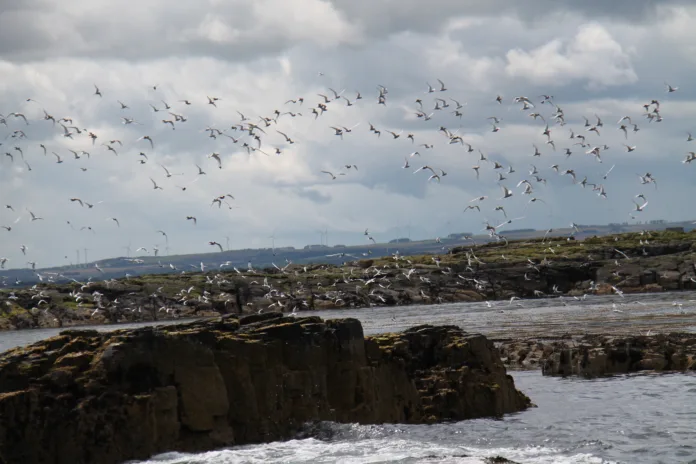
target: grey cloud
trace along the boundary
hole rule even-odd
[[[499,18],[509,15],[516,17],[538,28],[545,26],[550,16],[560,13],[574,13],[590,19],[607,19],[612,21],[645,23],[654,22],[659,8],[694,5],[688,0],[665,0],[657,2],[653,0],[620,0],[608,2],[601,0],[578,1],[574,0],[531,0],[522,2],[507,0],[435,0],[428,2],[417,0],[405,0],[396,5],[389,3],[380,3],[367,0],[332,0],[333,4],[351,20],[360,24],[373,36],[384,36],[406,31],[425,33],[435,32],[444,26],[447,20],[456,17],[495,17]]]
[[[530,17],[545,6],[563,13],[564,21],[517,21],[510,3],[462,3],[441,2],[429,7],[406,2],[391,14],[379,12],[380,4],[338,4],[359,35],[361,27],[374,36],[368,42],[327,45],[298,38],[297,31],[280,31],[266,39],[250,41],[251,33],[235,47],[183,34],[206,21],[204,8],[170,11],[158,21],[122,26],[124,19],[95,2],[100,18],[81,17],[57,3],[45,11],[46,18],[66,18],[66,25],[49,32],[38,20],[36,43],[9,28],[4,44],[22,37],[36,53],[2,54],[8,62],[0,63],[0,113],[21,110],[32,116],[26,153],[34,171],[29,173],[0,159],[0,197],[16,206],[22,217],[14,235],[2,236],[0,255],[11,257],[13,267],[25,266],[19,245],[28,244],[39,264],[58,263],[76,247],[88,247],[93,258],[124,254],[123,246],[164,246],[157,228],[169,232],[171,252],[208,252],[208,241],[231,237],[233,247],[270,246],[266,238],[275,230],[295,246],[317,241],[315,229],[329,227],[331,235],[347,243],[359,243],[365,226],[381,240],[404,234],[410,220],[413,236],[482,230],[482,221],[501,219],[493,210],[501,194],[493,168],[437,132],[441,125],[460,134],[476,148],[517,172],[501,183],[511,188],[526,177],[529,163],[536,164],[548,185],[535,185],[535,194],[549,203],[529,205],[520,188],[504,203],[510,215],[527,217],[519,227],[558,227],[570,222],[597,223],[627,219],[634,195],[644,193],[651,199],[645,218],[681,218],[696,211],[671,200],[693,186],[689,170],[680,163],[686,150],[686,131],[696,115],[689,105],[696,97],[687,80],[696,67],[680,46],[687,39],[665,33],[663,23],[649,27],[612,20],[608,11],[592,14],[627,55],[637,83],[619,74],[603,75],[611,85],[592,89],[586,67],[612,65],[613,57],[589,52],[594,61],[581,61],[562,47],[558,53],[540,57],[525,75],[506,75],[509,50],[519,49],[526,57],[556,39],[567,45],[587,21],[577,9],[591,6],[552,7],[548,3],[530,2]],[[262,147],[270,156],[248,152],[227,138],[208,139],[202,129],[210,125],[224,130],[239,121],[236,109],[257,120],[277,109],[304,112],[305,118],[284,116],[267,130]],[[550,91],[567,113],[567,126],[552,128],[558,151],[546,147],[542,121],[535,122],[511,102],[514,95],[536,96]],[[601,139],[588,134],[588,142],[611,145],[600,165],[579,146],[567,161],[561,149],[571,145],[568,129],[584,132],[582,116],[596,113],[602,114],[605,125]],[[467,102],[461,120],[443,109],[427,123],[412,116],[415,98],[421,97],[430,109],[435,95],[426,94],[426,80],[434,85],[438,77],[451,89],[443,95]],[[69,142],[46,121],[39,121],[42,106],[57,117],[72,115],[77,124],[99,133],[94,148],[83,136]],[[315,121],[309,112],[330,86],[352,98],[358,89],[365,98],[348,109],[343,101],[330,103],[328,113]],[[604,200],[550,170],[551,163],[572,169],[592,182],[605,182],[609,198]],[[642,129],[628,141],[639,146],[637,153],[625,154],[623,134],[613,125],[624,114],[632,114]],[[170,115],[152,112],[148,103],[161,106],[161,98],[190,119],[173,131],[160,121]],[[662,99],[665,122],[648,124],[641,116],[641,103],[655,97]],[[249,29],[254,20],[250,11],[238,10],[235,18],[213,8],[212,19]],[[478,16],[472,26],[442,33],[445,23],[461,14]],[[440,184],[426,182],[429,173],[412,171],[426,164],[449,172]],[[213,196],[234,193],[233,209],[210,207]],[[481,213],[461,211],[474,196],[489,195]],[[63,165],[42,155],[37,143],[44,143],[65,157]],[[361,124],[341,141],[328,126]],[[90,210],[68,202],[71,196],[105,202]],[[125,144],[116,157],[100,143],[119,137]],[[655,173],[660,188],[639,185],[637,174]],[[378,83],[390,88],[386,108],[376,104]],[[46,225],[28,222],[25,206],[46,217]],[[92,159],[74,161],[68,148],[90,150]],[[500,133],[492,134],[486,116],[503,117]],[[540,69],[559,79],[555,87],[534,77]],[[323,169],[348,172],[334,182],[319,173]],[[52,33],[60,49],[38,51]],[[681,86],[677,94],[665,95],[662,80]],[[223,97],[217,109],[206,104],[205,94]],[[274,129],[288,132],[298,143],[290,147]],[[404,158],[417,149],[423,156],[410,158],[411,170],[402,169]],[[90,224],[97,233],[71,231],[66,219],[78,228]],[[146,124],[124,126],[118,118],[127,115]],[[305,96],[305,105],[283,105],[285,99]],[[22,17],[3,8],[5,25]],[[136,139],[147,133],[155,139],[155,149]],[[368,132],[368,121],[384,131],[381,139]],[[16,216],[0,210],[0,225],[13,221]],[[213,152],[221,153],[223,169],[207,156]],[[151,158],[145,166],[137,164],[141,149]],[[100,84],[105,98],[94,97],[92,83]],[[23,125],[10,120],[0,136]],[[148,177],[154,177],[166,190],[154,191]],[[537,104],[536,110],[549,117],[552,107]],[[618,165],[606,182],[601,177],[613,163]],[[542,148],[542,158],[532,157],[534,142]],[[122,220],[119,230],[106,218],[113,216]],[[405,131],[396,141],[385,130]],[[186,97],[195,103],[190,108],[176,101]],[[176,175],[167,180],[160,162]],[[503,106],[493,102],[498,92],[505,97]],[[198,216],[198,226],[184,219],[186,215]],[[24,101],[29,96],[41,101],[41,107]],[[480,181],[470,167],[481,164]],[[360,171],[345,170],[344,164],[357,164]],[[117,98],[132,107],[121,112]],[[436,145],[432,150],[418,149],[425,142]],[[415,145],[405,138],[410,131],[416,135]],[[321,37],[321,26],[306,29]],[[196,162],[208,175],[197,176]],[[383,31],[373,30],[381,16]],[[67,54],[91,59],[66,59]],[[42,61],[26,64],[28,56]],[[183,33],[180,43],[172,31]]]
[[[0,10],[0,52],[4,57],[19,60],[38,60],[50,56],[65,56],[143,60],[175,56],[212,56],[229,60],[253,60],[260,56],[287,51],[297,45],[306,43],[311,36],[299,33],[306,25],[298,24],[293,32],[291,22],[283,31],[275,20],[265,24],[262,20],[264,14],[272,14],[278,5],[268,2],[263,6],[246,2],[211,2],[207,4],[153,0],[148,2],[148,13],[131,14],[131,7],[141,7],[137,2],[113,4],[95,0],[91,9],[78,8],[75,4],[64,5],[40,0],[23,0],[18,2],[7,2],[7,7]],[[516,17],[533,26],[531,33],[549,26],[549,15],[560,13],[567,14],[560,23],[571,21],[569,13],[587,18],[626,22],[654,22],[658,19],[657,11],[669,7],[692,5],[688,0],[667,0],[659,2],[648,0],[622,0],[611,2],[566,0],[562,1],[534,0],[522,3],[508,0],[474,1],[437,0],[427,3],[416,0],[402,1],[397,8],[388,3],[362,1],[333,0],[321,13],[327,15],[327,29],[314,39],[319,43],[329,40],[347,44],[364,44],[362,31],[373,37],[386,37],[401,33],[435,34],[451,19],[462,17],[475,18]],[[286,4],[293,8],[313,8],[313,4],[301,5],[299,1]],[[336,30],[336,37],[327,37],[326,31]]]
[[[326,204],[331,202],[332,196],[321,192],[314,189],[306,188],[294,188],[291,192],[299,197],[308,199],[315,203],[322,204]]]
[[[316,24],[295,24],[278,17],[282,9],[292,8],[295,3],[307,3],[313,0],[299,0],[293,3],[272,1],[253,3],[242,1],[216,2],[170,2],[162,0],[148,0],[146,10],[140,2],[132,1],[115,4],[101,0],[94,0],[87,9],[69,1],[67,5],[46,1],[24,1],[14,3],[14,8],[0,10],[0,53],[7,58],[28,61],[41,59],[50,56],[65,56],[138,60],[177,56],[213,56],[230,60],[252,60],[262,55],[278,53],[310,38],[302,31],[310,26],[326,23],[323,41],[351,42],[350,25],[341,23],[341,19],[329,8],[318,8],[322,5],[317,1],[312,14],[302,18],[313,18],[319,14]]]

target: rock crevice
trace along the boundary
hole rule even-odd
[[[67,330],[59,336],[0,355],[0,461],[9,464],[54,463],[58,464],[117,463],[132,459],[142,459],[166,451],[200,451],[234,445],[290,438],[308,421],[333,421],[349,423],[425,423],[502,415],[530,407],[529,398],[517,391],[493,344],[482,335],[466,333],[456,327],[419,326],[401,333],[364,337],[360,321],[349,319],[324,321],[317,317],[295,318],[271,314],[162,327],[110,332]]]

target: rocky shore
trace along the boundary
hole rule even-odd
[[[212,321],[108,332],[70,330],[36,344],[15,349],[0,355],[0,461],[4,464],[53,463],[57,464],[120,463],[130,459],[142,459],[166,451],[199,451],[234,445],[290,438],[305,423],[315,421],[371,423],[427,423],[503,415],[529,408],[531,401],[514,386],[493,343],[481,335],[466,333],[454,326],[418,326],[402,332],[365,337],[359,320],[322,320],[317,317],[293,318],[276,312],[240,318],[229,316]]]
[[[556,376],[569,376],[596,377],[615,374],[622,374],[645,371],[665,372],[686,371],[696,371],[696,333],[671,333],[663,334],[630,336],[586,335],[554,340],[542,340],[538,339],[497,341],[497,345],[504,363],[508,368],[519,369],[541,369],[543,375]]]
[[[553,238],[493,243],[476,246],[443,250],[442,254],[407,257],[398,255],[376,259],[348,260],[341,266],[316,264],[305,266],[287,264],[283,267],[237,270],[221,265],[214,270],[203,273],[173,273],[97,281],[41,284],[31,288],[0,291],[0,330],[45,327],[67,327],[91,324],[167,320],[185,317],[217,316],[223,314],[252,314],[268,311],[286,312],[383,306],[504,300],[513,297],[525,299],[542,299],[595,294],[658,292],[696,289],[696,232],[687,233],[667,231],[590,238],[580,241],[569,238]]]

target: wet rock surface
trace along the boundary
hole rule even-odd
[[[361,323],[355,319],[323,320],[317,317],[296,318],[270,313],[241,318],[231,317],[179,325],[108,332],[72,330],[30,346],[0,354],[0,462],[7,464],[54,463],[58,464],[119,463],[131,459],[142,459],[166,451],[201,451],[228,446],[289,438],[308,422],[323,421],[370,423],[422,423],[496,416],[529,408],[530,400],[515,388],[492,342],[481,335],[466,333],[454,326],[420,326],[401,332],[364,338]]]
[[[576,375],[586,377],[590,377],[646,371],[668,372],[696,370],[696,334],[684,333],[629,336],[588,335],[556,340],[507,340],[497,342],[504,363],[507,367],[518,369],[541,369],[544,375],[559,376]]]

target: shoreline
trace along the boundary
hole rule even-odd
[[[401,319],[411,306],[453,303],[483,303],[493,312],[500,312],[503,327],[484,325],[473,328],[494,339],[504,338],[507,333],[552,338],[565,334],[599,333],[606,320],[612,324],[605,333],[636,334],[650,330],[675,331],[689,325],[696,327],[696,318],[688,312],[665,315],[657,311],[642,312],[625,304],[641,304],[638,294],[651,298],[662,293],[696,290],[696,232],[664,231],[589,238],[579,241],[557,237],[455,248],[442,255],[398,256],[352,261],[339,266],[317,264],[308,266],[294,265],[256,270],[216,270],[203,273],[149,275],[96,282],[44,283],[32,288],[0,290],[0,331],[42,328],[75,328],[93,325],[105,325],[116,328],[122,323],[172,323],[193,319],[214,318],[230,314],[243,315],[277,311],[309,315],[333,310],[353,312],[361,308],[390,312],[393,318]],[[558,317],[545,319],[529,312],[527,316],[537,324],[508,323],[505,316],[524,308],[581,304],[595,296],[614,295],[614,313],[590,310],[574,315],[575,327]],[[632,318],[631,324],[623,324],[619,316]],[[461,326],[470,331],[466,319]]]

